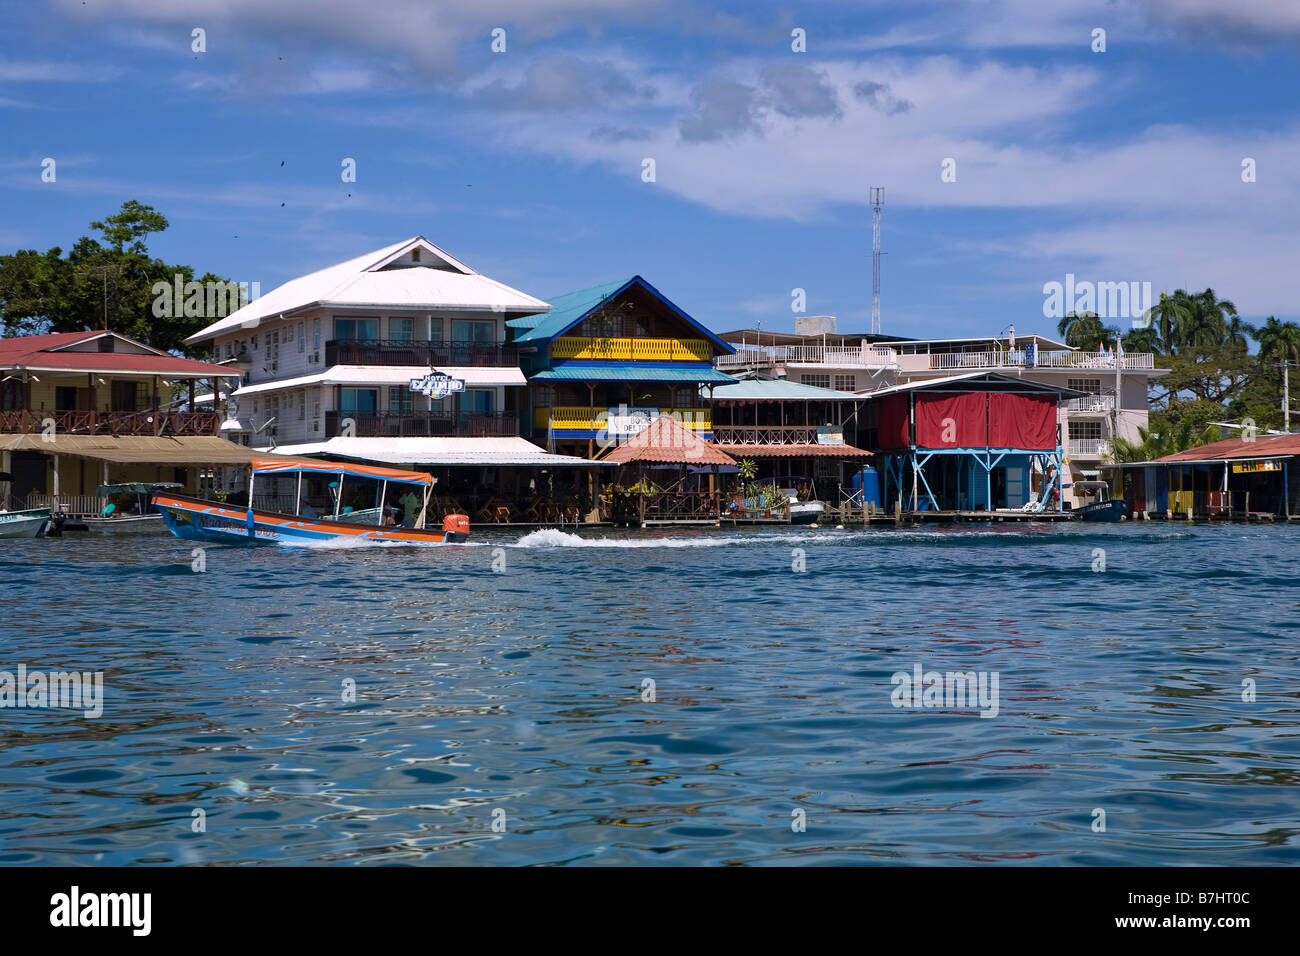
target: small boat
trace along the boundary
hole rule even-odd
[[[252,459],[247,507],[202,500],[162,490],[152,492],[149,503],[160,512],[169,531],[178,538],[215,543],[251,544],[256,543],[308,544],[331,541],[354,541],[373,544],[391,543],[441,545],[465,541],[469,535],[469,517],[458,514],[444,516],[442,529],[434,530],[424,527],[429,498],[435,479],[427,473],[308,459]],[[265,480],[296,476],[293,514],[254,509],[253,491],[259,475]],[[328,479],[332,513],[323,518],[303,495],[305,480],[321,482],[320,475]],[[345,484],[351,478],[355,495],[375,494],[376,507],[350,513],[344,511]],[[385,507],[389,484],[408,485],[422,489],[423,501],[410,492],[402,499],[403,507]],[[358,514],[372,519],[374,524],[352,520]]]
[[[821,517],[826,508],[825,502],[815,499],[815,481],[810,478],[787,476],[781,480],[786,483],[778,487],[778,494],[784,495],[789,500],[789,514],[792,521],[806,521],[815,522]],[[805,491],[810,497],[805,500],[800,499],[800,483],[805,483]]]
[[[77,522],[66,526],[66,530],[87,531],[94,533],[132,533],[162,531],[164,527],[163,516],[149,506],[149,496],[156,490],[183,489],[183,485],[173,482],[141,482],[98,486],[96,496],[102,498],[135,495],[135,513],[122,511],[116,503],[110,503],[96,516],[86,516],[79,518]]]
[[[1077,491],[1082,491],[1086,494],[1096,493],[1098,500],[1074,509],[1084,521],[1101,522],[1118,522],[1126,516],[1127,508],[1123,499],[1109,499],[1110,483],[1103,481],[1076,481],[1072,487]]]
[[[43,527],[51,518],[50,509],[48,507],[16,511],[0,511],[0,538],[26,538],[39,536]]]

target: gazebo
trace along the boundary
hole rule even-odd
[[[720,467],[735,468],[735,459],[707,442],[672,418],[661,415],[643,430],[605,454],[603,460],[620,466],[623,474],[632,471],[637,481],[628,489],[610,492],[614,520],[635,520],[643,526],[652,523],[716,523],[720,513],[720,500],[716,479]],[[646,471],[675,472],[675,479],[667,489],[652,489],[647,481]],[[701,485],[704,474],[708,476],[707,492]],[[696,482],[693,488],[687,486],[693,476]]]

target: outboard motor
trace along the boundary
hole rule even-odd
[[[468,539],[470,530],[470,524],[468,516],[463,514],[449,514],[444,517],[443,526],[446,542],[460,542]]]
[[[45,521],[38,531],[37,537],[62,537],[64,525],[66,521],[66,515],[61,512],[53,513]]]

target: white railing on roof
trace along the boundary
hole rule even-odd
[[[928,368],[938,370],[960,370],[984,368],[1019,367],[1107,369],[1114,370],[1118,359],[1114,354],[1073,350],[1035,352],[1031,361],[1024,350],[996,350],[988,351],[927,353],[923,357],[928,360]],[[1153,353],[1132,353],[1122,356],[1123,368],[1134,370],[1153,369],[1155,365]],[[910,365],[908,359],[922,358],[922,356],[903,355],[905,364]]]
[[[1110,451],[1110,442],[1105,439],[1068,439],[1067,455],[1074,457],[1098,458],[1107,456]]]
[[[1092,394],[1068,400],[1065,404],[1066,409],[1071,412],[1086,413],[1109,413],[1115,409],[1115,397],[1113,392],[1099,394]]]
[[[898,364],[898,353],[892,348],[866,345],[858,346],[820,345],[789,345],[763,346],[743,344],[735,346],[735,354],[719,356],[717,360],[718,367],[789,364],[817,364],[842,367],[896,368]]]

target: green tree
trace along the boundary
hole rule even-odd
[[[1114,342],[1119,333],[1118,329],[1106,326],[1094,311],[1079,313],[1071,312],[1058,322],[1058,332],[1069,346],[1085,351],[1097,351],[1102,344]]]

